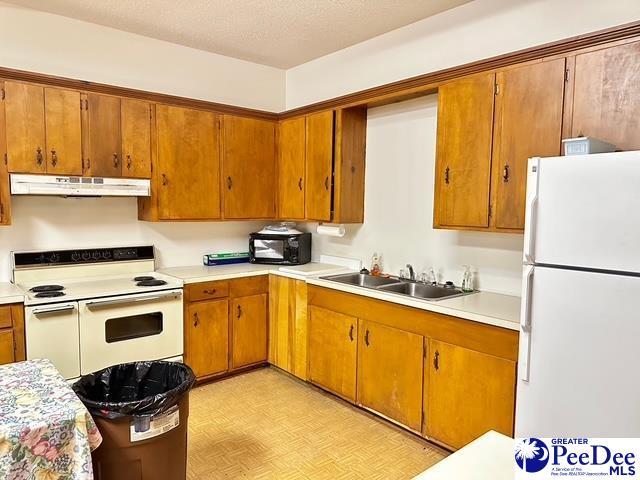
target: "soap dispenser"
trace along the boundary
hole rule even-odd
[[[379,254],[375,251],[372,257],[370,274],[374,276],[378,276],[381,275],[382,271],[382,254],[378,255]]]

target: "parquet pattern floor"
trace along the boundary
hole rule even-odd
[[[273,368],[265,368],[196,388],[191,392],[189,427],[188,480],[247,479],[314,479],[322,480],[359,479],[409,479],[445,457],[445,452],[419,438],[321,391],[304,384]]]

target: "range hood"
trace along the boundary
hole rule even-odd
[[[93,177],[61,176],[18,174],[10,174],[11,195],[45,195],[71,197],[94,196],[125,196],[129,197],[150,196],[150,180],[143,179],[109,178]]]

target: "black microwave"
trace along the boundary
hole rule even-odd
[[[249,239],[249,246],[250,262],[260,264],[297,265],[305,264],[311,261],[311,233],[288,234],[290,233],[281,234],[251,233]]]

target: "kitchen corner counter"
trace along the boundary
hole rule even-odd
[[[7,304],[20,303],[24,303],[24,293],[17,287],[13,283],[7,282],[0,282],[0,305]]]
[[[434,301],[412,298],[405,295],[362,287],[343,284],[321,278],[308,278],[307,283],[313,285],[337,290],[420,309],[500,327],[512,330],[519,330],[520,304],[520,297],[489,292],[479,292],[469,295]]]

